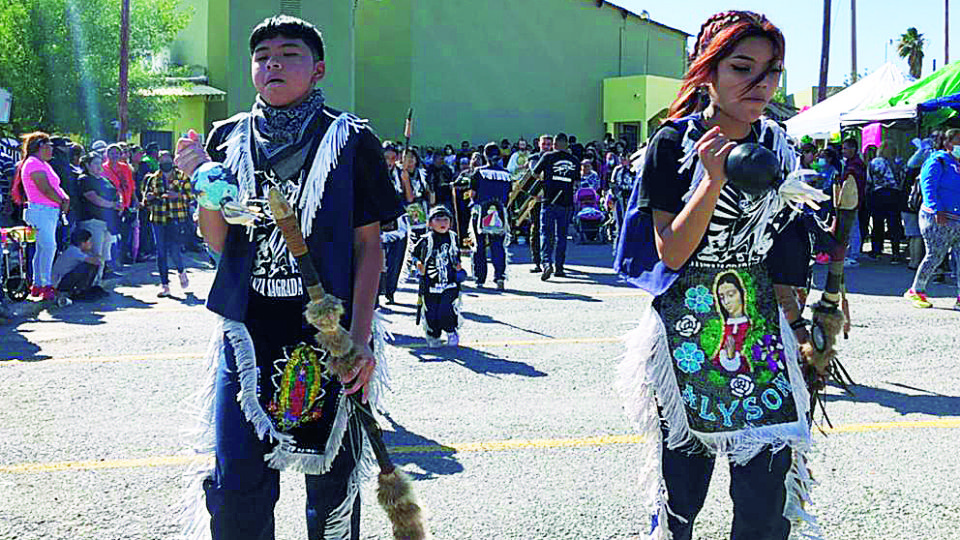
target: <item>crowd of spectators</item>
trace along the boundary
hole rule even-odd
[[[22,136],[18,155],[0,161],[4,181],[0,187],[0,227],[28,225],[36,231],[36,241],[29,245],[25,271],[31,284],[29,296],[40,301],[55,301],[60,305],[102,298],[110,293],[102,286],[104,281],[123,277],[124,266],[156,260],[159,273],[160,288],[158,296],[170,295],[167,274],[167,252],[178,270],[181,285],[185,290],[189,283],[181,257],[183,248],[200,249],[193,221],[193,197],[189,183],[175,167],[170,152],[161,152],[155,142],[143,148],[132,144],[95,141],[88,150],[66,137],[34,132]]]

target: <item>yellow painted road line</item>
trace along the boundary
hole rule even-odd
[[[596,447],[638,443],[642,440],[639,435],[604,435],[583,438],[521,439],[490,441],[444,445],[399,446],[387,447],[390,454],[440,454],[498,452],[518,450]],[[192,456],[159,456],[136,459],[77,461],[73,462],[31,463],[0,465],[0,474],[23,474],[53,472],[156,467],[165,466],[184,466],[197,459]],[[938,429],[960,429],[960,417],[926,421],[910,421],[852,424],[823,430],[827,433],[860,433],[889,430]]]

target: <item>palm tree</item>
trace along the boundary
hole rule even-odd
[[[902,34],[897,43],[897,49],[898,55],[902,58],[906,58],[909,66],[909,71],[911,76],[917,79],[921,78],[923,57],[924,57],[923,49],[925,42],[922,34],[918,33],[916,28],[911,27],[907,29],[906,33]]]

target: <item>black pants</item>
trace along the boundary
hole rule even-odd
[[[507,262],[506,261],[505,235],[477,234],[476,237],[477,243],[474,254],[472,259],[475,279],[478,285],[484,284],[488,275],[487,254],[487,249],[489,246],[490,254],[490,259],[494,268],[494,281],[499,282],[505,280]]]
[[[790,533],[790,523],[783,515],[786,498],[785,478],[791,467],[792,458],[790,449],[784,449],[774,454],[768,450],[762,451],[744,466],[730,465],[730,495],[733,502],[734,512],[731,540],[787,540]],[[664,442],[662,461],[663,471],[668,493],[668,504],[672,512],[686,519],[686,523],[669,514],[668,524],[675,540],[691,540],[694,521],[704,504],[715,463],[715,456],[702,454],[687,454],[682,449],[668,450]]]
[[[77,294],[87,290],[92,287],[98,271],[98,266],[85,262],[81,262],[78,266],[62,277],[57,287],[58,291],[71,295]]]
[[[903,234],[903,228],[900,214],[901,210],[902,195],[900,191],[888,188],[882,188],[870,193],[870,204],[872,219],[871,244],[871,255],[878,255],[882,253],[885,237],[891,240],[893,256],[898,257],[900,250],[900,244]]]
[[[866,239],[870,237],[869,232],[870,217],[872,210],[869,205],[868,199],[870,198],[862,194],[859,200],[860,203],[857,211],[861,245]]]
[[[531,258],[535,266],[541,266],[540,239],[540,215],[542,206],[541,202],[534,205],[530,215],[530,223],[528,236]]]
[[[380,293],[384,295],[388,298],[392,299],[398,287],[398,282],[407,248],[407,239],[404,237],[403,239],[390,242],[384,243],[386,270],[380,275]]]
[[[425,320],[427,327],[427,335],[432,338],[439,338],[444,331],[449,333],[456,332],[458,325],[458,316],[455,310],[455,303],[459,295],[458,289],[452,288],[438,294],[434,293],[428,293],[424,295]]]

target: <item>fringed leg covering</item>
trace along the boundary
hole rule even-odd
[[[216,439],[214,422],[217,372],[223,359],[223,328],[221,323],[216,326],[208,348],[202,379],[202,384],[191,400],[192,404],[187,406],[187,410],[197,418],[197,425],[185,433],[191,453],[194,457],[184,474],[185,491],[181,501],[179,520],[181,527],[180,538],[192,540],[205,540],[210,538],[209,514],[205,502],[204,482],[213,477],[215,466],[215,447]]]
[[[504,279],[509,279],[510,267],[512,256],[509,248],[513,238],[511,231],[508,226],[504,235],[504,239],[503,243],[504,249],[505,262]]]
[[[366,436],[361,429],[350,429],[349,434],[350,438],[357,437],[361,440],[352,440],[356,464],[354,469],[347,481],[347,490],[345,499],[327,518],[324,528],[324,540],[348,540],[350,536],[354,505],[362,484],[376,473],[377,463],[371,446]],[[351,414],[363,414],[355,412],[352,402],[347,401],[346,405]]]
[[[662,469],[662,444],[661,421],[657,407],[658,390],[663,383],[676,385],[666,343],[666,334],[661,320],[654,310],[649,309],[637,328],[625,335],[626,352],[618,368],[617,388],[623,399],[626,412],[635,423],[641,437],[639,467],[640,504],[644,515],[651,517],[650,530],[644,537],[648,540],[672,540],[672,535],[668,527],[668,496]],[[678,390],[675,395],[660,399],[664,414],[675,429],[670,429],[674,444],[681,446],[691,439]]]

